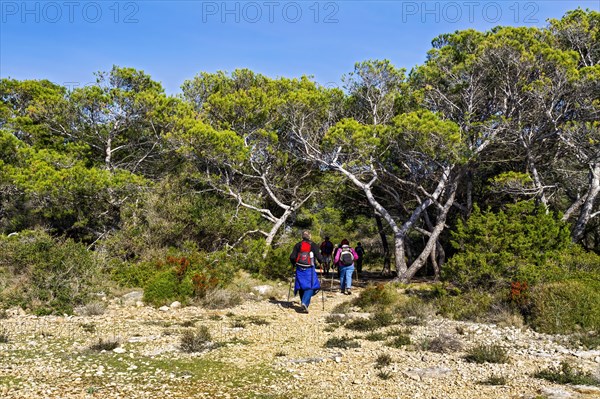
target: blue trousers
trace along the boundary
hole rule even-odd
[[[352,285],[352,275],[355,269],[353,264],[349,266],[341,266],[339,267],[340,275],[340,285],[341,291],[345,291],[346,289],[350,289]]]
[[[311,299],[314,294],[314,290],[313,289],[309,289],[303,290],[301,289],[298,291],[301,298],[301,302],[308,307],[310,304]]]

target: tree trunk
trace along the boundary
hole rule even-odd
[[[454,201],[457,187],[457,183],[455,181],[450,188],[451,192],[443,208],[437,218],[435,227],[431,233],[425,247],[419,256],[404,273],[400,274],[397,279],[405,283],[409,283],[416,273],[423,266],[437,242],[439,236],[444,229],[447,216],[450,209]]]
[[[405,246],[404,235],[395,235],[395,263],[398,276],[405,274],[407,269],[407,266],[405,254]]]
[[[266,238],[265,244],[265,248],[262,256],[265,260],[267,256],[272,247],[272,243],[277,233],[281,227],[287,220],[292,213],[294,209],[293,207],[289,207],[283,214],[275,223],[269,232]]]
[[[385,233],[383,227],[382,219],[380,215],[375,214],[375,218],[379,235],[380,235],[382,245],[384,253],[384,264],[382,274],[387,275],[391,274],[391,259],[388,241]]]
[[[436,245],[433,247],[429,257],[431,263],[433,268],[434,274],[434,280],[437,281],[439,280],[439,267],[437,261],[437,242]]]
[[[531,173],[533,177],[534,185],[536,189],[540,191],[540,200],[545,207],[547,213],[549,212],[548,203],[540,177],[536,166],[531,156],[528,154],[528,162]]]
[[[109,137],[107,140],[105,150],[105,166],[107,170],[111,170],[112,154],[112,139]]]
[[[470,170],[468,170],[467,175],[467,205],[466,203],[467,208],[467,212],[466,217],[470,216],[471,213],[473,208],[473,203],[472,199],[473,193],[473,172]]]
[[[591,217],[594,202],[600,191],[600,164],[590,164],[589,181],[589,188],[583,204],[581,210],[579,217],[573,230],[573,241],[577,242],[582,240],[585,228]]]
[[[439,239],[437,240],[436,249],[436,258],[437,269],[435,277],[435,281],[439,281],[441,278],[441,271],[445,263],[446,257],[444,249]]]

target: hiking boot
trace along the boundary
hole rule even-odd
[[[305,304],[302,304],[302,312],[307,314],[309,313],[308,308]]]
[[[347,295],[351,295],[352,293],[350,289],[347,289],[345,293]]]

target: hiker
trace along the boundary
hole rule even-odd
[[[350,295],[351,293],[352,275],[354,271],[354,262],[358,259],[358,255],[352,247],[350,247],[348,239],[342,239],[341,246],[336,253],[334,263],[338,266],[340,278],[340,288],[342,294]]]
[[[307,230],[302,232],[302,240],[295,245],[290,256],[290,261],[295,270],[295,280],[294,295],[299,294],[303,313],[308,313],[308,309],[312,296],[318,293],[321,287],[315,269],[317,260],[319,264],[323,264],[323,258],[320,253],[318,245],[311,241],[311,233]]]
[[[334,245],[326,235],[324,240],[320,246],[320,251],[324,261],[324,271],[325,275],[329,275],[329,270],[331,266],[333,250],[334,250]]]
[[[357,276],[361,275],[362,271],[363,260],[364,254],[364,249],[359,241],[356,246],[355,249],[356,254],[357,252],[358,258],[355,263],[356,268],[357,272]]]

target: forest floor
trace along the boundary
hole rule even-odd
[[[301,313],[297,296],[291,304],[287,300],[287,286],[283,285],[231,309],[211,310],[195,307],[174,307],[161,310],[141,304],[138,293],[106,300],[107,307],[103,314],[92,316],[56,316],[36,317],[14,309],[7,310],[8,317],[0,322],[0,367],[0,399],[147,398],[408,398],[449,399],[510,398],[600,398],[600,389],[584,386],[559,385],[531,376],[537,371],[568,361],[595,375],[600,374],[600,351],[573,349],[563,345],[564,337],[539,334],[528,329],[447,320],[436,316],[429,317],[422,325],[386,327],[380,330],[380,340],[365,340],[368,333],[354,331],[326,322],[335,306],[355,298],[367,281],[361,280],[351,296],[341,295],[329,279],[323,283],[325,289],[313,298],[309,314]],[[507,350],[510,359],[506,364],[470,363],[464,359],[467,348],[480,344],[499,344]],[[215,343],[212,349],[196,353],[185,353],[181,348],[181,335],[200,326],[207,326]],[[424,350],[423,343],[439,337],[460,342],[461,348],[449,353],[440,353]],[[409,344],[395,348],[385,344],[400,330],[411,337]],[[333,337],[358,343],[359,347],[343,349],[326,347]],[[101,341],[119,343],[117,348],[100,351],[90,348]],[[491,377],[505,378],[500,385],[488,385],[481,383]],[[367,317],[355,308],[346,317]],[[377,366],[377,359],[387,354],[389,361]]]

